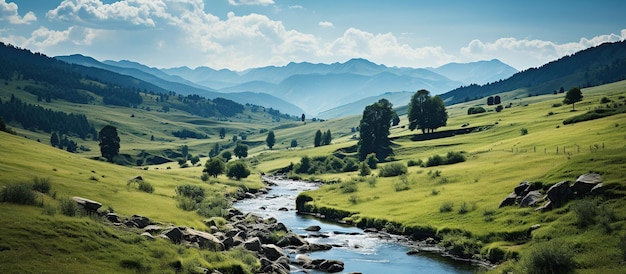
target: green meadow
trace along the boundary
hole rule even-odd
[[[625,107],[626,81],[581,90],[585,98],[574,106],[561,104],[565,94],[530,96],[523,89],[501,94],[503,105],[512,105],[498,113],[483,100],[448,106],[449,124],[440,130],[459,129],[465,126],[486,128],[481,131],[445,138],[423,141],[411,140],[419,132],[407,130],[406,116],[402,116],[400,125],[391,129],[394,154],[368,177],[360,177],[357,172],[298,175],[304,179],[330,182],[317,190],[301,194],[312,198],[311,204],[317,208],[351,213],[345,220],[383,226],[390,231],[401,233],[411,229],[435,230],[447,247],[461,248],[484,259],[490,258],[502,264],[493,271],[524,273],[546,249],[557,247],[571,253],[570,260],[574,271],[584,273],[620,273],[626,259],[626,201],[626,113],[618,114],[594,120],[564,125],[564,120],[607,105]],[[23,101],[66,112],[85,113],[98,130],[107,123],[116,126],[121,138],[121,154],[136,155],[145,152],[162,156],[164,151],[178,151],[185,144],[193,155],[201,155],[203,163],[215,142],[232,151],[232,136],[244,132],[250,147],[246,161],[253,175],[240,181],[231,180],[222,175],[208,182],[202,182],[202,166],[180,168],[176,162],[142,166],[122,166],[91,159],[100,156],[97,141],[78,141],[92,150],[73,154],[49,146],[50,134],[28,131],[9,125],[18,135],[0,132],[0,188],[18,184],[32,184],[35,177],[48,179],[52,189],[47,193],[37,193],[35,205],[0,204],[0,271],[4,273],[52,272],[193,272],[198,267],[231,271],[255,272],[259,267],[256,259],[248,253],[238,250],[220,253],[174,245],[162,239],[148,240],[139,236],[138,232],[113,226],[95,217],[83,216],[68,217],[58,212],[63,200],[69,197],[78,196],[98,201],[121,216],[142,215],[156,222],[208,230],[201,215],[178,208],[175,187],[187,184],[201,186],[212,195],[231,195],[243,188],[257,189],[263,186],[259,173],[274,171],[299,162],[303,156],[354,155],[350,148],[357,144],[352,128],[359,126],[360,115],[320,122],[273,119],[264,112],[246,112],[230,119],[203,119],[174,109],[167,113],[156,110],[155,98],[145,94],[143,105],[138,109],[57,102],[51,103],[37,102],[35,97],[18,89],[26,83],[12,81],[0,88],[0,96],[4,100],[14,93]],[[564,180],[575,180],[578,176],[590,172],[601,173],[607,194],[602,197],[574,201],[548,212],[539,212],[531,208],[510,207],[498,208],[499,203],[522,181],[541,182],[544,188]],[[445,156],[448,152],[460,152],[466,157],[466,162],[432,167],[409,166],[405,175],[390,177],[377,176],[382,167],[392,164],[425,161],[435,155]],[[178,139],[170,133],[182,129],[209,132],[209,139]],[[333,144],[314,148],[313,139],[316,130],[332,130]],[[141,191],[128,180],[138,175],[155,188],[152,193]],[[585,205],[598,217],[582,227],[580,208]],[[261,130],[274,130],[277,144],[271,151],[265,145],[266,134]],[[482,105],[489,112],[467,116],[467,108]],[[227,129],[226,139],[220,139],[217,134],[222,127]],[[299,142],[296,148],[289,147],[292,140]],[[537,224],[541,227],[529,233],[530,227]],[[611,103],[600,103],[605,96]],[[345,192],[348,183],[352,189]]]

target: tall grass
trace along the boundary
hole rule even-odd
[[[32,189],[31,185],[26,184],[23,183],[19,184],[15,184],[6,186],[0,190],[0,201],[3,202],[15,203],[16,204],[32,205],[36,204],[36,196]]]

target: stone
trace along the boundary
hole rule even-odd
[[[97,212],[97,211],[102,205],[102,204],[96,201],[90,200],[85,198],[74,196],[76,197],[72,197],[72,201],[73,200],[79,205],[83,207],[86,211],[91,212]]]
[[[545,212],[551,210],[553,208],[552,203],[549,199],[547,202],[546,202],[541,206],[535,209],[536,211]]]
[[[252,199],[257,197],[253,194],[249,192],[246,192],[244,195],[245,198],[248,199]]]
[[[107,220],[113,223],[120,223],[119,216],[115,213],[107,213],[106,216]]]
[[[514,192],[512,192],[500,203],[499,208],[503,208],[502,207],[515,205],[518,195]]]
[[[572,198],[573,192],[570,186],[570,181],[563,181],[554,185],[548,189],[547,194],[548,198],[551,202],[552,207],[558,207],[564,204]]]
[[[172,227],[164,232],[165,233],[161,234],[165,236],[173,242],[176,243],[181,243],[181,242],[183,239],[183,235],[184,235],[180,228],[176,227]]]
[[[143,216],[137,215],[133,215],[130,220],[136,224],[136,227],[140,228],[144,228],[150,224],[150,222],[149,218]]]
[[[152,240],[157,239],[148,232],[144,232],[139,235],[142,236],[148,239]]]
[[[316,225],[312,226],[310,226],[304,229],[306,231],[308,231],[317,232],[321,230],[321,227]]]
[[[160,226],[156,225],[149,225],[143,228],[145,232],[154,233],[162,230],[164,229]]]
[[[540,192],[535,190],[536,191],[532,191],[528,192],[520,202],[520,207],[528,207],[533,206],[542,200],[542,196],[543,196]]]
[[[209,233],[192,229],[187,229],[186,233],[186,237],[188,241],[193,242],[197,242],[200,248],[205,248],[214,251],[222,251],[225,249],[223,243],[213,235]]]
[[[588,173],[590,174],[584,174],[578,177],[576,181],[572,186],[572,190],[576,195],[580,196],[584,195],[588,193],[598,184],[602,182],[602,178],[600,174],[592,173]]]
[[[268,259],[272,261],[276,261],[279,258],[285,255],[281,248],[273,244],[266,244],[261,246],[263,251],[263,253]]]
[[[531,185],[530,182],[526,181],[525,181],[523,182],[522,182],[517,186],[514,189],[514,193],[518,196],[525,196],[523,195],[530,186]]]
[[[596,185],[590,190],[590,194],[593,195],[600,195],[604,194],[605,190],[603,183],[600,183]]]
[[[414,248],[411,249],[405,253],[408,255],[414,255],[419,253],[419,250]]]
[[[282,207],[277,210],[281,211],[288,211],[288,208],[284,207]]]
[[[257,252],[261,251],[261,242],[258,237],[253,237],[244,242],[244,248],[246,248],[248,250]]]

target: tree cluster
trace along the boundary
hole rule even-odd
[[[423,133],[434,132],[434,130],[447,124],[448,115],[443,100],[438,96],[431,97],[428,91],[423,89],[416,92],[412,97],[408,107],[409,130],[421,129]]]
[[[76,136],[84,140],[91,134],[94,139],[97,133],[95,129],[88,121],[86,116],[82,114],[66,114],[65,112],[55,111],[38,106],[24,103],[16,97],[12,95],[10,101],[6,102],[0,101],[0,115],[7,123],[14,122],[21,124],[23,128],[32,131],[37,130],[41,130],[47,133],[51,133],[54,131],[61,135]]]
[[[321,130],[317,130],[314,137],[314,147],[329,145],[332,141],[332,134],[329,128],[327,131],[323,132]]]

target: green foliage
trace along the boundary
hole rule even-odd
[[[227,175],[229,178],[233,178],[237,180],[239,180],[242,178],[246,178],[250,175],[250,171],[245,163],[241,161],[236,161],[228,164],[227,169]]]
[[[425,164],[426,167],[429,167],[442,165],[453,164],[462,162],[466,161],[466,158],[462,152],[456,152],[452,151],[447,153],[448,154],[444,157],[439,155],[436,155],[429,157]]]
[[[572,110],[574,110],[574,106],[576,102],[582,101],[583,97],[582,93],[580,89],[576,87],[573,87],[568,90],[563,101],[564,104],[572,104]]]
[[[221,195],[213,195],[215,196],[208,197],[197,206],[197,212],[200,216],[207,217],[226,217],[228,212],[227,213],[227,209],[230,208],[231,204],[225,196]]]
[[[73,200],[70,198],[65,197],[67,198],[61,198],[59,201],[60,212],[64,215],[69,216],[75,216],[78,214],[79,210],[78,204]]]
[[[552,273],[572,273],[577,265],[574,259],[574,254],[573,249],[568,246],[567,245],[557,241],[549,241],[546,242],[535,244],[527,255],[522,257],[522,259],[520,263],[525,273],[535,274]]]
[[[598,119],[610,116],[619,114],[626,113],[626,107],[620,107],[618,108],[607,109],[601,108],[595,109],[587,112],[583,114],[568,118],[562,122],[564,125],[576,123],[586,121]]]
[[[7,202],[11,203],[28,205],[32,205],[36,204],[36,196],[32,189],[30,185],[22,183],[23,184],[18,184],[8,185],[3,188],[0,192],[0,202]]]
[[[105,125],[101,130],[98,135],[98,139],[101,153],[102,157],[105,157],[109,162],[113,162],[113,157],[118,155],[120,147],[120,139],[117,132],[117,128],[110,125]]]
[[[276,142],[275,135],[274,131],[269,131],[269,132],[266,138],[266,143],[270,150],[272,149]]]
[[[393,152],[389,146],[390,142],[388,138],[393,114],[392,104],[387,99],[380,99],[379,101],[366,107],[364,111],[359,125],[360,133],[360,137],[358,150],[359,160],[363,160],[371,153],[375,153],[377,159],[384,159]]]
[[[487,111],[482,107],[472,107],[468,108],[467,114],[470,115],[475,114],[484,113]]]
[[[34,177],[33,180],[33,184],[32,189],[39,192],[46,194],[50,192],[51,188],[51,182],[50,178],[46,178]]]
[[[425,164],[427,168],[428,167],[437,166],[445,164],[446,161],[445,158],[439,155],[436,155],[429,157]]]
[[[370,169],[376,169],[379,161],[376,156],[376,154],[372,153],[368,155],[367,156],[365,160]]]
[[[521,128],[520,131],[521,135],[527,135],[528,133],[528,129],[524,128]]]
[[[358,191],[358,188],[357,183],[355,180],[351,180],[346,182],[341,183],[340,188],[342,193],[353,193]]]
[[[322,142],[322,134],[321,130],[317,130],[314,137],[314,147],[316,147],[321,146]]]
[[[200,203],[204,199],[206,195],[205,190],[203,187],[194,185],[186,184],[184,185],[180,185],[175,188],[175,191],[177,195],[191,199],[192,201],[196,203]]]
[[[246,158],[248,155],[248,146],[244,144],[238,143],[237,144],[233,151],[235,156],[241,159],[242,158]]]
[[[342,170],[344,172],[348,172],[357,171],[359,168],[358,162],[351,158],[344,158],[344,162],[345,164]]]
[[[425,163],[422,162],[424,161],[420,159],[416,160],[409,160],[407,161],[407,165],[408,167],[417,166],[421,166]]]
[[[400,175],[408,173],[407,172],[407,168],[404,164],[395,162],[397,163],[390,163],[382,166],[379,171],[379,176],[382,177],[391,177]]]
[[[407,177],[406,175],[402,175],[399,179],[401,179],[394,182],[394,189],[396,192],[409,190],[410,188],[409,182]]]
[[[482,243],[477,240],[469,238],[467,236],[455,233],[451,233],[443,236],[443,239],[440,244],[447,249],[449,253],[453,255],[458,257],[467,259],[472,258],[475,254],[479,254],[482,247]]]
[[[374,188],[375,187],[377,182],[377,178],[372,176],[367,179],[368,185],[372,188]]]
[[[407,114],[409,122],[409,130],[420,129],[425,133],[428,132],[432,132],[438,128],[446,125],[447,123],[448,115],[443,100],[438,96],[431,97],[428,91],[423,89],[416,92],[412,97],[408,107],[408,112]]]
[[[454,204],[451,202],[445,202],[440,206],[439,211],[440,213],[451,212],[453,208]]]
[[[223,153],[222,151],[221,157],[225,160],[223,161],[228,162],[232,157],[232,153],[229,151],[225,151]]]
[[[150,183],[146,181],[142,180],[138,180],[138,190],[148,193],[153,193],[154,191],[154,186]]]
[[[135,271],[138,273],[146,273],[151,271],[151,266],[144,262],[144,259],[140,258],[125,258],[127,259],[123,259],[119,262],[121,267]]]
[[[359,175],[362,176],[367,176],[371,174],[371,170],[369,166],[365,162],[361,162],[361,164],[359,166]]]
[[[225,165],[221,158],[219,157],[213,157],[205,163],[205,167],[203,170],[203,174],[206,174],[215,178],[219,175],[224,173],[225,169]]]
[[[294,148],[298,146],[298,143],[296,139],[292,139],[294,140],[291,140],[290,145],[290,147]]]

